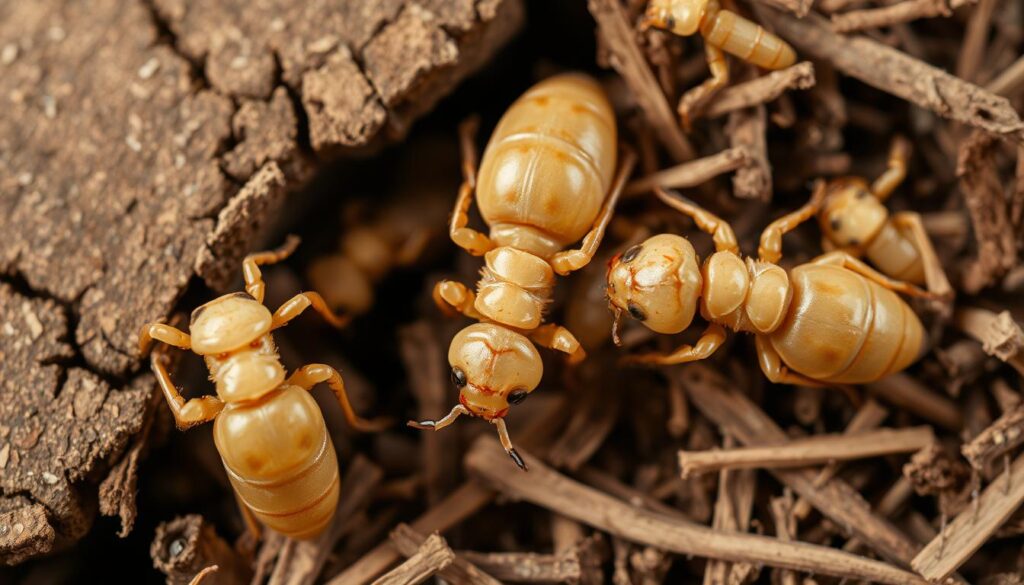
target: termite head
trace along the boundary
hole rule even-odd
[[[468,414],[482,418],[495,425],[503,446],[516,465],[526,471],[526,463],[513,446],[504,422],[510,406],[521,402],[539,385],[543,372],[543,365],[539,354],[529,339],[514,331],[491,323],[478,323],[465,328],[453,338],[449,350],[452,382],[459,391],[459,403],[441,420],[409,421],[409,426],[423,430],[439,430],[451,424],[461,415]]]
[[[653,27],[669,31],[680,36],[690,36],[697,32],[704,17],[709,0],[651,0],[648,4],[641,23],[643,29]]]
[[[268,309],[245,293],[236,293],[223,296],[199,307],[192,313],[190,327],[191,347],[194,352],[204,356],[211,378],[215,382],[218,396],[226,402],[255,399],[278,387],[284,380],[285,372],[278,358],[275,345],[271,336],[272,316]]]
[[[888,210],[871,192],[867,183],[862,179],[853,177],[841,179],[830,182],[827,188],[824,205],[818,216],[824,238],[836,247],[845,248],[855,248],[868,244],[888,221]]]
[[[540,355],[530,340],[518,333],[507,328],[487,323],[477,323],[464,328],[453,339],[450,345],[448,357],[451,368],[452,383],[459,391],[459,401],[473,415],[489,420],[505,417],[511,405],[521,403],[537,386],[542,378],[543,366]]]
[[[703,283],[698,257],[691,243],[679,235],[661,234],[652,237],[617,256],[610,261],[607,279],[607,295],[611,308],[617,315],[624,312],[654,331],[661,333],[672,334],[682,331],[690,325],[695,314]]]

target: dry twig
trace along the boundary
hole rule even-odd
[[[943,532],[930,542],[911,562],[912,567],[926,578],[934,582],[946,578],[971,557],[974,553],[1010,516],[1024,501],[1024,454],[1014,461],[1013,465],[989,484],[973,506],[969,506],[959,513]]]
[[[721,469],[740,469],[747,468],[760,469],[804,467],[838,461],[876,457],[889,454],[915,452],[934,442],[935,438],[930,426],[897,429],[882,429],[855,434],[816,435],[789,441],[780,445],[748,447],[697,452],[678,451],[682,478]]]
[[[474,445],[466,457],[466,465],[470,472],[484,479],[511,497],[522,499],[576,519],[596,528],[635,542],[672,552],[738,562],[756,563],[814,573],[900,584],[925,583],[917,576],[887,564],[839,552],[833,549],[801,543],[788,543],[765,537],[739,533],[724,533],[699,525],[636,508],[557,473],[526,452],[521,453],[530,466],[529,474],[513,473],[502,456],[503,450],[497,440],[483,435]]]
[[[832,16],[832,30],[839,33],[846,33],[910,22],[921,18],[948,17],[952,15],[952,10],[945,0],[903,0],[893,4],[879,8],[856,10]]]
[[[658,186],[669,189],[675,189],[695,187],[721,174],[742,168],[751,163],[751,156],[745,148],[730,148],[709,156],[698,159],[658,171],[652,174],[641,177],[632,181],[625,186],[623,194],[629,196],[645,193]]]
[[[734,111],[757,105],[772,102],[789,89],[805,90],[814,86],[816,82],[813,64],[807,60],[790,67],[763,75],[751,80],[726,87],[716,94],[714,99],[702,113],[706,118],[716,118]]]
[[[772,194],[772,171],[767,155],[767,146],[766,133],[767,129],[766,110],[764,105],[759,104],[753,107],[735,111],[729,114],[726,131],[729,137],[731,147],[745,149],[751,157],[751,163],[737,170],[733,177],[733,193],[735,197],[743,199],[757,199],[763,201],[770,201]]]
[[[1024,332],[1007,310],[997,314],[986,309],[971,307],[965,307],[957,310],[954,315],[955,324],[965,333],[981,343],[985,352],[1011,365],[1024,376],[1024,352],[1021,351],[1024,346]]]
[[[451,565],[456,556],[441,536],[435,533],[426,539],[415,554],[397,567],[373,582],[373,585],[416,585],[423,582]]]
[[[866,385],[867,390],[875,397],[897,407],[905,409],[922,418],[951,431],[959,431],[964,425],[963,413],[956,403],[944,396],[933,391],[916,379],[902,373],[898,373]]]
[[[983,472],[991,467],[998,459],[1017,447],[1024,443],[1024,403],[1019,403],[1016,407],[1006,412],[998,419],[970,442],[962,445],[961,452],[975,470]]]
[[[454,585],[500,585],[500,581],[481,569],[460,553],[456,555],[450,565],[439,571],[439,575]],[[428,538],[417,532],[406,524],[401,523],[390,533],[390,540],[395,547],[404,557],[413,557]]]
[[[460,551],[458,555],[470,561],[503,582],[514,582],[575,583],[581,579],[582,573],[579,558],[572,552],[560,554],[514,553],[484,553],[469,551]]]
[[[825,20],[813,14],[801,19],[769,10],[758,10],[755,4],[755,10],[763,21],[772,26],[784,37],[808,55],[830,62],[843,73],[942,116],[1020,143],[1024,141],[1024,123],[1007,100],[899,51],[865,37],[857,36],[844,37],[831,31]]]

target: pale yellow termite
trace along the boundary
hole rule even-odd
[[[856,257],[866,257],[882,274],[918,285],[925,285],[928,290],[947,301],[953,297],[953,291],[925,230],[920,215],[915,212],[906,211],[890,215],[884,204],[886,200],[905,178],[909,145],[904,138],[899,137],[894,140],[890,151],[887,170],[871,184],[859,177],[845,177],[829,181],[824,204],[818,216],[823,235],[823,247],[827,250],[837,249]]]
[[[669,355],[649,354],[630,357],[630,361],[651,364],[675,364],[704,359],[713,354],[726,339],[725,328],[754,334],[761,369],[772,382],[811,386],[866,383],[904,369],[921,356],[928,339],[918,317],[895,292],[929,299],[935,296],[905,282],[891,279],[844,252],[834,251],[787,271],[779,266],[782,236],[818,213],[824,198],[824,184],[819,184],[810,203],[770,224],[761,237],[758,260],[741,258],[734,233],[727,223],[692,202],[657,189],[658,198],[694,220],[698,228],[713,235],[716,251],[701,265],[692,245],[682,236],[661,233],[624,252],[610,264],[607,293],[615,314],[627,313],[657,333],[678,333],[689,327],[698,309],[709,325],[698,342],[678,348]]]
[[[448,356],[460,402],[440,421],[409,422],[411,426],[436,430],[447,426],[462,414],[477,416],[495,425],[506,451],[521,468],[526,468],[507,435],[504,420],[511,404],[517,404],[538,386],[544,369],[534,343],[566,353],[575,362],[586,355],[575,337],[564,327],[544,321],[556,274],[564,275],[588,265],[598,248],[624,183],[635,163],[632,153],[625,156],[617,174],[617,129],[613,109],[599,83],[583,74],[561,74],[533,86],[509,108],[493,132],[477,174],[473,158],[470,131],[463,127],[464,180],[450,221],[451,240],[471,254],[486,257],[476,294],[460,283],[445,280],[435,286],[434,298],[444,311],[452,309],[481,322],[463,329],[452,340]],[[488,236],[466,226],[475,190],[482,217],[490,229]],[[582,238],[580,249],[564,249]]]
[[[705,40],[706,58],[712,77],[684,96],[679,105],[679,112],[684,126],[689,127],[693,109],[703,104],[716,91],[728,83],[729,71],[723,52],[729,53],[761,68],[773,70],[788,67],[795,62],[796,55],[792,47],[776,35],[768,32],[762,27],[729,10],[720,9],[719,0],[650,0],[641,26],[663,29],[681,36],[689,36],[699,32]]]
[[[305,540],[318,536],[332,519],[338,503],[340,485],[337,458],[320,409],[308,391],[315,385],[325,381],[334,392],[349,424],[363,431],[382,429],[386,421],[364,421],[352,410],[341,375],[327,364],[309,364],[286,378],[272,334],[311,307],[336,327],[345,323],[328,309],[317,292],[299,293],[272,313],[263,305],[264,285],[259,266],[284,260],[299,242],[294,238],[277,250],[250,255],[242,262],[247,293],[228,294],[200,306],[192,314],[188,334],[164,323],[147,323],[140,332],[140,352],[146,353],[153,339],[203,356],[218,394],[184,400],[164,366],[162,348],[151,355],[151,366],[180,430],[213,420],[215,443],[250,531],[259,535],[257,519],[281,534]]]

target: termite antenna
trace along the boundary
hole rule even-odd
[[[524,460],[513,446],[510,438],[503,418],[496,418],[489,421],[496,426],[500,441],[505,450],[519,468],[524,471],[528,471],[528,466]]]
[[[435,421],[431,420],[418,421],[408,421],[406,426],[422,430],[440,430],[450,425],[460,416],[466,414],[470,414],[468,410],[461,404],[457,404],[446,416],[439,420]]]
[[[622,311],[618,306],[612,304],[613,318],[611,333],[613,342],[615,346],[620,347],[622,346],[622,341],[619,332],[621,323]]]

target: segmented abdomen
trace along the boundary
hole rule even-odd
[[[563,244],[575,242],[589,230],[600,209],[616,168],[616,124],[613,110],[600,85],[590,77],[580,74],[563,74],[548,79],[534,86],[510,106],[494,131],[483,155],[477,179],[477,201],[482,215],[488,225],[511,224],[536,228],[551,239]]]
[[[340,485],[337,457],[319,408],[307,391],[294,386],[285,386],[253,404],[229,404],[215,421],[214,433],[215,442],[238,498],[268,527],[292,538],[309,539],[319,535],[331,520],[337,507]]]
[[[793,294],[788,316],[780,327],[768,337],[788,368],[820,381],[853,384],[870,382],[902,370],[919,358],[925,343],[925,333],[920,321],[907,304],[896,294],[852,271],[836,266],[807,264],[796,267],[790,272]]]
[[[705,41],[753,64],[766,69],[780,69],[792,65],[796,58],[795,52],[785,41],[756,24],[728,10],[721,10],[700,28]]]

